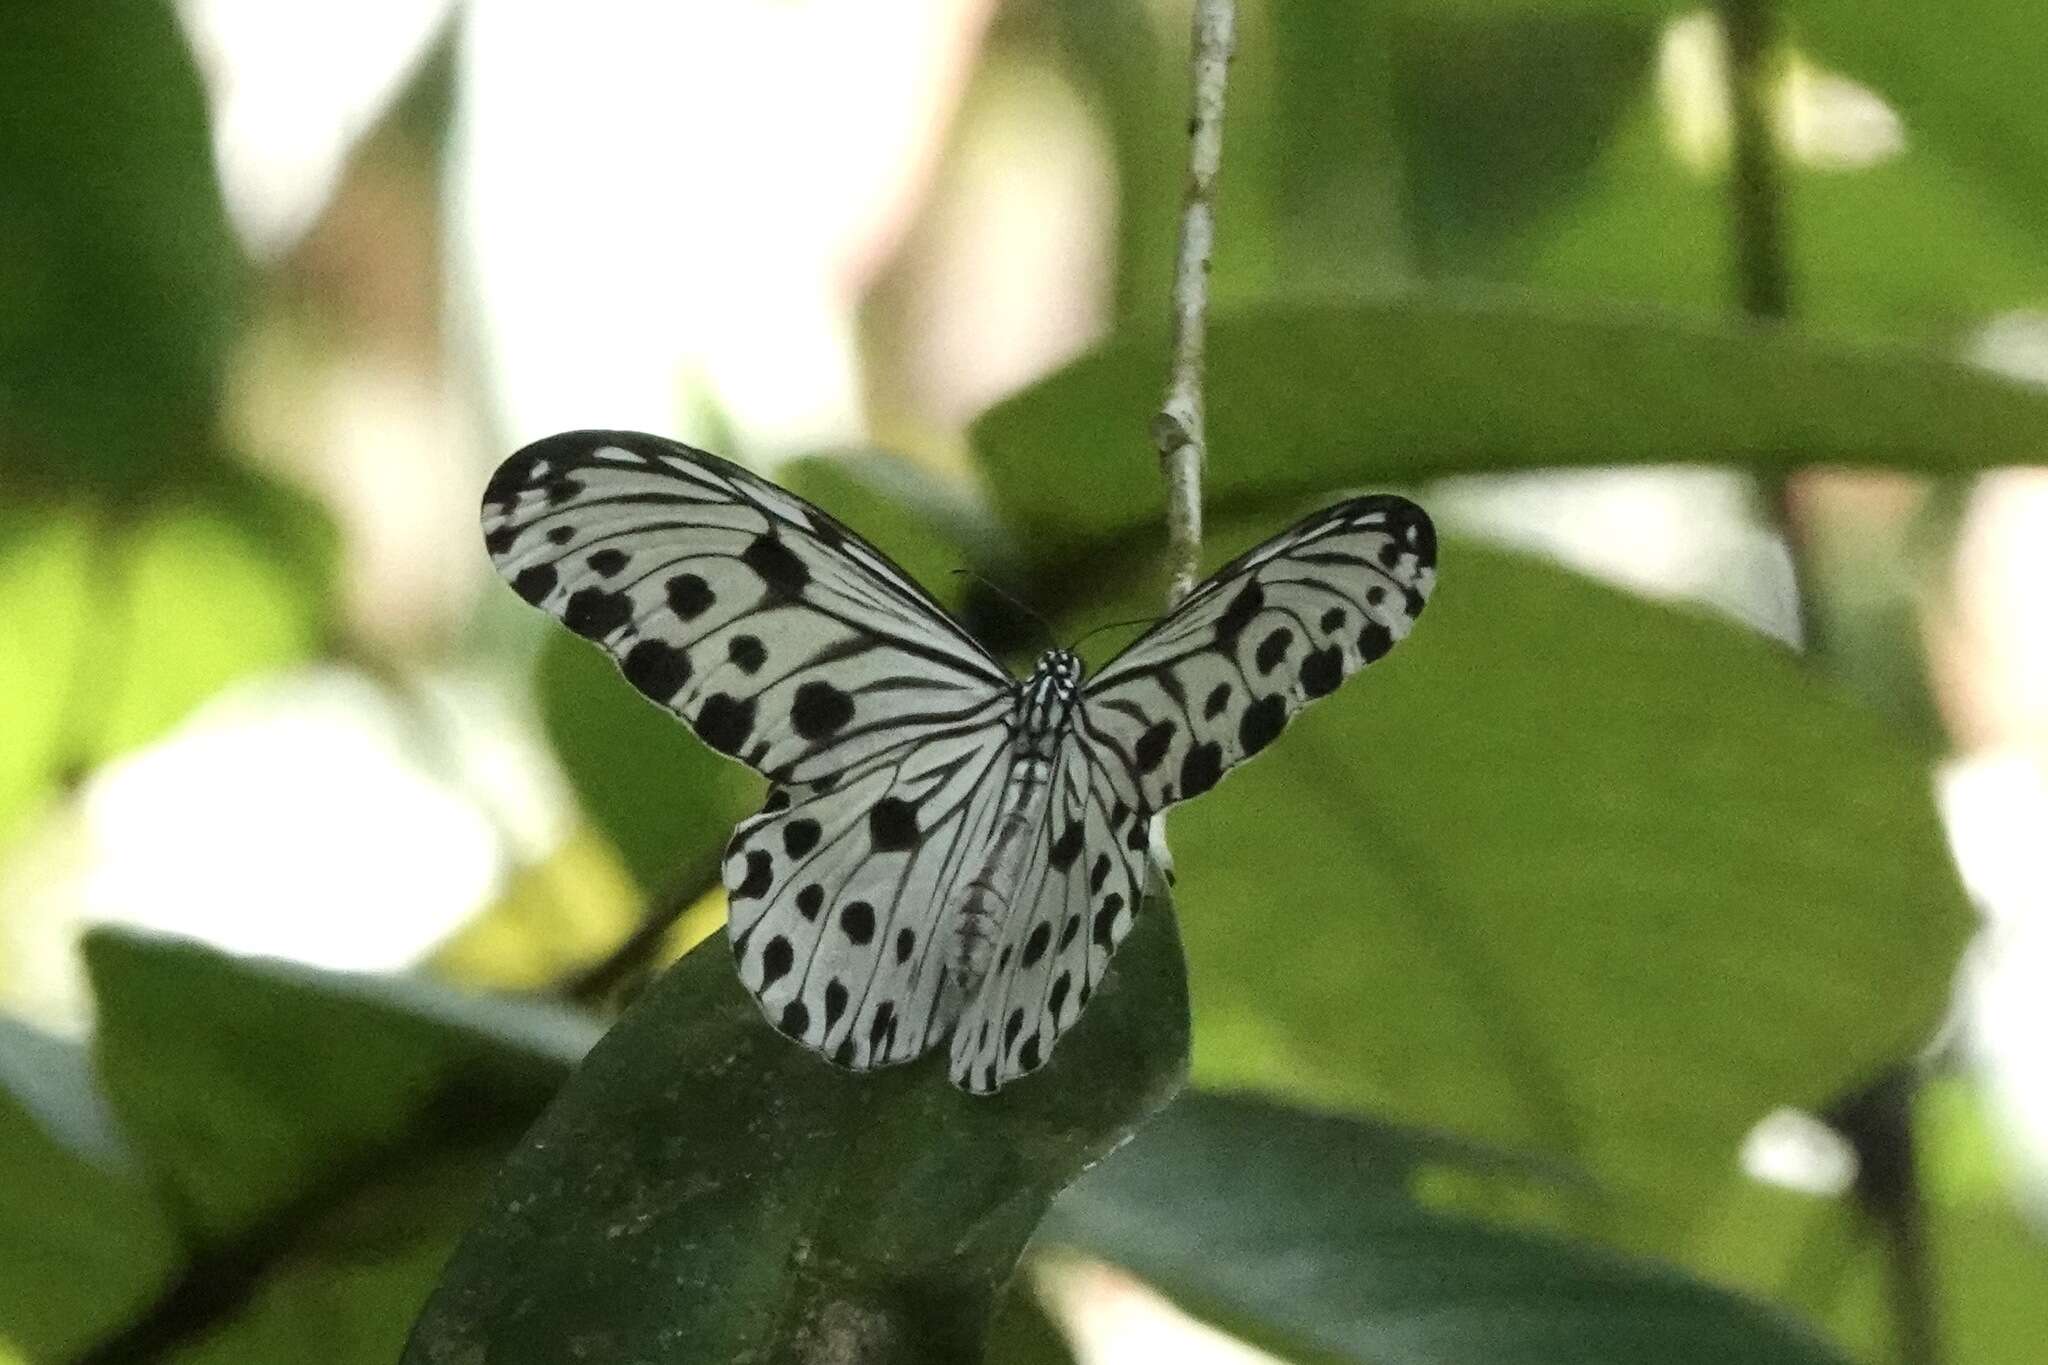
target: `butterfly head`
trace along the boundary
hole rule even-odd
[[[1053,649],[1042,655],[1030,676],[1018,687],[1016,713],[1018,735],[1026,740],[1044,740],[1050,743],[1064,726],[1080,687],[1083,668],[1079,657],[1069,650]]]

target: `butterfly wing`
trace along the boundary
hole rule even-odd
[[[960,1007],[943,992],[950,944],[941,918],[959,903],[987,852],[999,811],[1010,754],[1005,701],[990,702],[989,711],[865,759],[831,786],[776,788],[763,811],[738,826],[725,854],[724,881],[729,889],[731,945],[743,980],[778,1029],[842,1066],[862,1070],[916,1058],[942,1038]]]
[[[491,479],[482,508],[486,546],[498,570],[524,598],[607,650],[633,687],[686,720],[706,743],[764,773],[776,784],[763,810],[736,829],[722,867],[731,906],[730,937],[743,980],[777,1028],[843,1065],[862,1068],[911,1059],[945,1032],[937,921],[984,856],[1007,768],[1014,680],[883,553],[812,505],[713,456],[650,435],[592,430],[549,437],[512,455]]]
[[[707,744],[786,785],[830,781],[926,727],[952,726],[1012,689],[1014,681],[938,604],[880,551],[815,507],[715,456],[658,437],[627,432],[585,431],[560,434],[527,446],[502,464],[486,489],[482,514],[486,546],[497,569],[521,596],[608,651],[633,687],[686,720]]]
[[[1332,692],[1346,677],[1387,653],[1414,625],[1434,584],[1436,547],[1433,525],[1421,508],[1398,496],[1376,495],[1347,501],[1314,514],[1224,566],[1095,676],[1085,687],[1075,722],[1099,747],[1111,796],[1145,817],[1208,790],[1231,768],[1265,748],[1306,703]]]
[[[957,1086],[974,1093],[988,1093],[1044,1064],[1059,1037],[1076,1022],[1106,972],[1110,957],[1134,920],[1142,887],[1142,857],[1147,844],[1145,823],[1114,796],[1096,746],[1076,727],[1063,736],[1043,818],[1036,832],[992,971],[959,1020],[952,1039],[950,1075]]]

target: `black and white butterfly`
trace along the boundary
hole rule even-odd
[[[481,516],[489,555],[517,593],[609,651],[632,686],[689,722],[704,742],[767,776],[772,786],[762,810],[736,827],[723,860],[732,947],[742,979],[778,1030],[838,1064],[858,1071],[911,1060],[949,1040],[953,1082],[981,1094],[1038,1068],[1084,1010],[1138,911],[1154,815],[1205,790],[1277,737],[1295,712],[1400,641],[1422,610],[1434,580],[1435,535],[1427,514],[1399,496],[1364,496],[1321,510],[1223,567],[1090,680],[1073,652],[1051,649],[1020,683],[888,557],[816,507],[722,459],[655,436],[587,430],[551,436],[517,452],[494,473]]]

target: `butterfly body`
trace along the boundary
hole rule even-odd
[[[609,651],[632,686],[689,722],[708,744],[769,777],[767,803],[735,830],[724,857],[731,943],[741,979],[779,1030],[838,1065],[860,1070],[904,1062],[946,1045],[954,1083],[983,1094],[1039,1068],[1086,1007],[1140,906],[1154,817],[1269,745],[1299,709],[1386,653],[1411,627],[1434,583],[1435,535],[1422,509],[1394,496],[1359,497],[1323,510],[1227,564],[1090,679],[1072,651],[1049,650],[1019,682],[886,556],[817,508],[721,459],[650,435],[568,432],[520,450],[494,476],[484,498],[484,539],[498,570],[522,596]]]
[[[1071,651],[1053,650],[1043,655],[1030,677],[1018,686],[1014,718],[1013,749],[1004,802],[979,870],[968,882],[965,896],[950,915],[955,945],[950,971],[957,998],[970,999],[979,989],[998,950],[998,939],[1011,914],[1014,894],[1028,856],[1031,836],[1044,820],[1058,747],[1077,703],[1081,663]]]

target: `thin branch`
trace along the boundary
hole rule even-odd
[[[1733,120],[1730,212],[1740,306],[1748,316],[1770,324],[1787,320],[1794,304],[1785,244],[1783,184],[1771,126],[1771,79],[1780,36],[1775,0],[1720,0],[1719,10],[1727,43],[1729,94]],[[1855,1197],[1883,1231],[1898,1356],[1907,1365],[1939,1365],[1940,1351],[1934,1279],[1910,1121],[1919,1077],[1904,1066],[1839,1103],[1826,1118],[1851,1144],[1859,1158]],[[1792,499],[1794,472],[1769,480],[1768,491],[1778,529],[1792,557],[1802,646],[1809,659],[1824,653],[1812,575],[1806,560],[1804,534]]]
[[[1234,47],[1235,0],[1196,0],[1193,18],[1189,168],[1173,288],[1173,335],[1171,371],[1165,399],[1150,428],[1166,480],[1169,557],[1172,573],[1167,606],[1175,606],[1192,590],[1198,574],[1202,532],[1201,475],[1205,459],[1203,380],[1210,261],[1214,239],[1213,187],[1220,164],[1228,67]]]
[[[1787,320],[1792,310],[1792,288],[1785,241],[1782,177],[1772,130],[1772,80],[1779,30],[1772,0],[1721,0],[1720,13],[1726,43],[1728,92],[1732,120],[1729,212],[1736,288],[1740,309],[1749,317],[1769,324]],[[1820,617],[1809,570],[1804,563],[1804,538],[1794,500],[1794,473],[1765,476],[1765,495],[1772,518],[1793,559],[1796,621],[1800,643],[1809,654],[1819,652]]]

